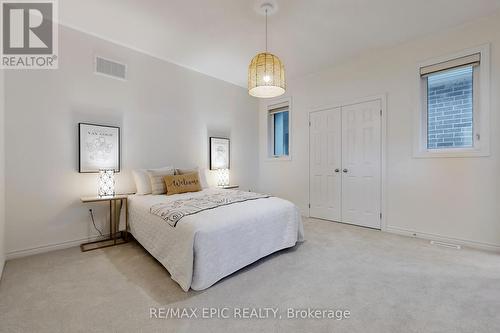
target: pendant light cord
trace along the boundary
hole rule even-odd
[[[266,17],[265,22],[265,36],[266,34],[265,43],[265,50],[267,54],[268,48],[268,10],[266,7],[265,13]]]

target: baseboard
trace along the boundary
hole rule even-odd
[[[20,250],[11,251],[6,254],[6,260],[9,260],[28,256],[47,252],[64,249],[72,247],[78,246],[83,243],[88,242],[95,241],[109,236],[107,233],[102,236],[93,236],[64,242],[45,245],[37,247],[24,249]]]
[[[429,233],[406,229],[392,226],[388,226],[383,230],[390,233],[392,233],[421,239],[439,241],[465,246],[471,248],[483,250],[496,252],[500,252],[500,245],[475,241],[456,238]]]

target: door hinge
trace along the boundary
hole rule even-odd
[[[311,121],[309,121],[309,128],[311,125]]]
[[[379,214],[380,218],[381,220],[382,218],[382,213]]]
[[[380,109],[380,116],[382,116],[382,109]]]
[[[308,207],[311,208],[311,204],[309,202]]]

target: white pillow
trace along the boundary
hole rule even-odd
[[[164,181],[164,177],[168,175],[174,175],[175,171],[173,167],[164,167],[166,168],[155,169],[151,169],[147,170],[147,173],[149,177],[151,185],[151,192],[153,195],[164,194],[166,193],[166,186]]]
[[[200,184],[203,189],[207,188],[209,187],[207,182],[206,175],[206,171],[205,169],[201,169],[197,167],[196,168],[190,169],[175,169],[175,174],[179,175],[183,174],[192,173],[198,172]]]
[[[199,169],[198,172],[199,172],[199,176],[201,187],[204,189],[209,187],[206,177],[206,169]]]
[[[134,179],[136,187],[136,194],[141,195],[151,194],[152,193],[151,182],[146,170],[142,169],[137,169],[139,170],[133,170],[132,172]]]

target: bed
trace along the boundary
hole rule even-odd
[[[129,215],[130,231],[141,245],[169,271],[172,279],[177,282],[184,291],[206,289],[221,279],[250,264],[274,252],[294,246],[298,242],[303,241],[304,236],[301,218],[298,208],[290,202],[276,197],[269,197],[229,204],[211,209],[206,209],[191,215],[183,216],[174,226],[161,217],[152,213],[152,207],[193,198],[197,199],[231,190],[226,189],[210,188],[197,192],[169,195],[129,195]]]

